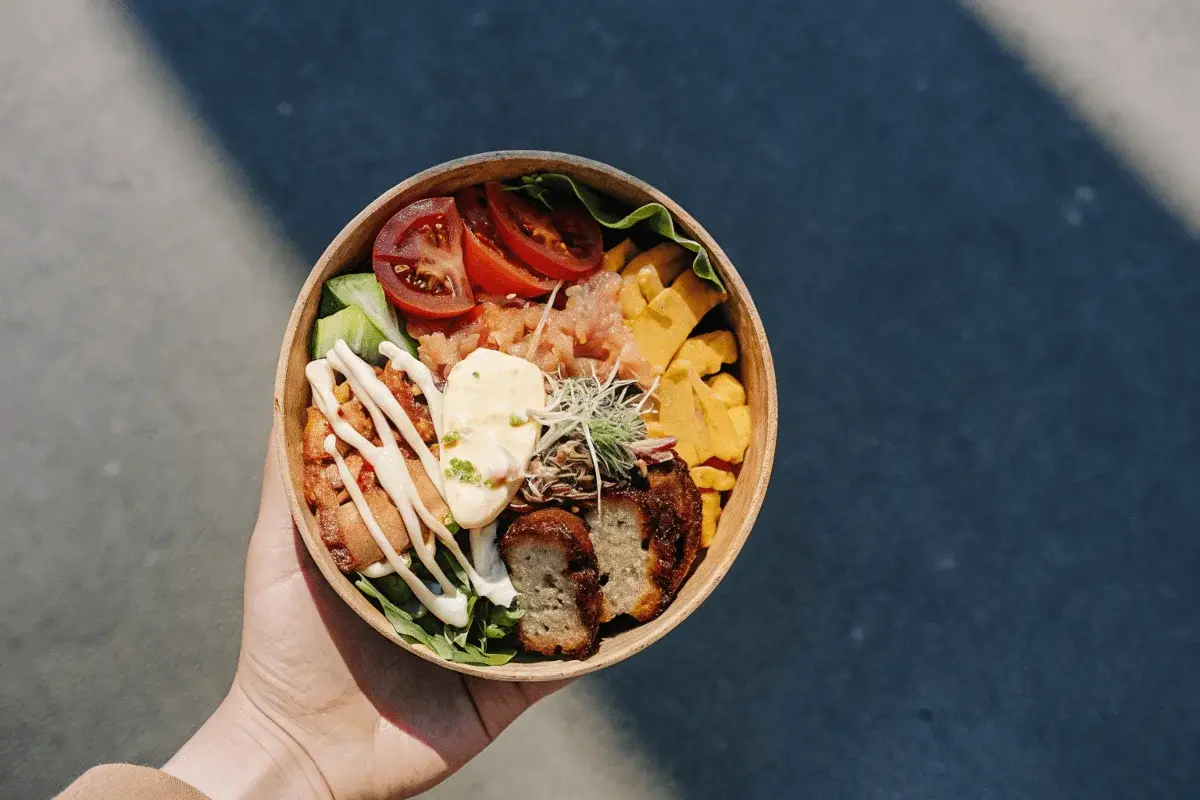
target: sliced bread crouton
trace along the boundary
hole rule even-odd
[[[585,519],[596,555],[604,601],[601,620],[605,622],[626,613],[642,623],[658,616],[669,601],[676,563],[674,543],[671,533],[675,526],[672,510],[647,492],[636,489],[604,493],[599,513],[595,507],[587,511]]]
[[[677,457],[671,462],[655,465],[649,468],[647,477],[650,493],[668,504],[677,516],[677,524],[671,532],[676,555],[674,572],[671,582],[672,597],[679,589],[691,570],[699,549],[703,519],[702,504],[699,490],[683,460]]]
[[[632,489],[610,492],[603,496],[599,514],[593,506],[584,517],[596,553],[604,602],[603,622],[622,614],[627,614],[640,622],[646,622],[658,616],[670,604],[694,563],[702,526],[702,517],[699,494],[684,462],[677,458],[671,462],[650,466],[647,476],[649,490]]]
[[[548,656],[560,655],[565,658],[585,658],[596,652],[602,602],[593,547],[582,521],[571,513],[559,508],[545,508],[520,517],[510,525],[500,540],[500,550],[514,587],[519,594],[518,604],[524,613],[518,622],[517,635],[526,650]]]

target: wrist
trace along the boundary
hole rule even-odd
[[[333,797],[314,763],[287,733],[258,710],[235,683],[229,694],[214,713],[183,747],[163,766],[163,771],[189,784],[213,800],[239,800],[243,798],[276,797],[327,799]]]

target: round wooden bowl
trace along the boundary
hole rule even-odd
[[[274,409],[277,433],[276,444],[291,512],[309,552],[330,585],[352,609],[379,633],[418,656],[456,671],[488,679],[515,681],[557,680],[581,675],[618,663],[658,640],[688,617],[711,593],[729,569],[750,534],[767,490],[776,446],[778,415],[775,374],[766,335],[751,297],[730,260],[703,227],[670,198],[648,184],[605,164],[566,154],[541,151],[497,151],[447,162],[415,175],[381,195],[345,227],[317,261],[299,295],[286,328],[275,382]],[[729,497],[714,542],[700,557],[675,600],[659,618],[602,640],[598,653],[585,660],[524,660],[522,656],[505,666],[488,667],[446,662],[424,647],[404,642],[382,615],[339,570],[319,536],[316,520],[303,499],[302,433],[306,408],[310,405],[310,389],[303,371],[310,358],[310,340],[324,282],[360,263],[369,255],[377,232],[396,211],[416,198],[451,194],[462,187],[491,180],[503,180],[537,172],[562,172],[634,207],[654,200],[666,206],[686,234],[705,246],[730,295],[723,308],[741,349],[738,369],[750,404],[753,434],[737,484]]]

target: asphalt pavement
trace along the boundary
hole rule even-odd
[[[131,0],[127,3],[15,0],[0,6],[0,330],[8,361],[0,391],[0,539],[0,796],[44,798],[101,760],[161,764],[210,712],[229,684],[238,645],[241,571],[269,426],[271,378],[286,314],[312,262],[342,225],[380,192],[427,165],[478,151],[522,147],[561,150],[603,160],[655,183],[702,221],[738,265],[761,310],[779,370],[781,433],[771,491],[756,531],[730,575],[702,609],[656,647],[545,702],[431,797],[1190,798],[1200,775],[1200,404],[1200,245],[1194,235],[1200,178],[1189,95],[1200,58],[1182,46],[1200,26],[1186,2],[1098,3],[1070,26],[1028,1],[952,2],[632,3],[362,3],[334,5],[303,0]]]

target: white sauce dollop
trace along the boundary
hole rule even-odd
[[[527,414],[531,410],[545,410],[545,392],[543,375],[537,367],[524,359],[493,350],[480,348],[474,351],[454,366],[448,377],[442,400],[445,430],[440,456],[446,499],[454,518],[465,528],[480,528],[491,523],[512,500],[523,479],[523,474],[533,454],[540,425]]]

